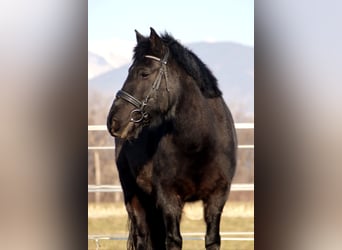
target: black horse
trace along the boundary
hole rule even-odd
[[[215,77],[203,62],[191,51],[183,46],[169,34],[165,33],[161,37],[151,28],[150,37],[144,37],[136,31],[137,44],[134,50],[133,61],[122,89],[118,92],[110,110],[107,121],[108,131],[115,137],[117,165],[130,223],[128,249],[137,249],[174,250],[182,248],[182,238],[180,232],[180,223],[184,202],[203,200],[206,227],[205,245],[207,250],[220,249],[220,221],[223,208],[227,200],[235,170],[237,141],[232,115],[224,102]]]

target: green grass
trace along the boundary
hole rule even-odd
[[[122,204],[103,204],[99,205],[89,204],[88,209],[89,216],[88,219],[88,235],[118,235],[127,234],[127,216],[124,208]],[[249,211],[254,208],[252,203],[227,203],[230,205],[227,205],[221,221],[221,231],[232,232],[254,232],[254,221],[253,212]],[[181,233],[190,232],[205,232],[205,224],[200,214],[202,208],[200,203],[195,203],[195,204],[185,208],[182,219],[181,226]],[[221,250],[254,250],[254,241],[221,241]],[[98,249],[126,250],[126,240],[99,240],[100,248]],[[198,250],[205,249],[203,240],[183,240],[183,250]],[[88,249],[96,249],[96,244],[94,240],[88,240]],[[241,237],[255,237],[252,235],[240,236]],[[227,237],[240,237],[238,236],[224,236]],[[248,216],[243,216],[244,214],[248,214]],[[247,211],[249,212],[242,213],[242,212]],[[231,209],[232,213],[229,212]]]

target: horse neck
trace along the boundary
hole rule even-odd
[[[210,127],[208,121],[210,122],[210,115],[208,107],[208,103],[205,98],[197,87],[193,87],[195,88],[185,89],[181,95],[175,109],[175,118],[173,123],[176,134],[180,137],[181,140],[186,140],[190,142],[196,140],[200,140],[210,135]]]

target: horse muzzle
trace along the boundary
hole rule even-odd
[[[107,128],[109,133],[114,137],[119,137],[119,132],[121,127],[119,121],[113,118],[111,122],[107,124]]]
[[[112,116],[109,116],[107,122],[107,128],[109,133],[114,137],[118,137],[122,139],[130,139],[128,138],[133,136],[132,135],[134,128],[134,124],[133,122],[129,122],[125,124],[122,124],[119,120]]]

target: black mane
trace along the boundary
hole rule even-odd
[[[163,40],[165,45],[167,45],[173,57],[180,66],[195,80],[197,84],[204,96],[210,98],[222,96],[222,92],[219,90],[217,80],[209,68],[189,49],[182,45],[168,33],[166,33],[161,35],[162,40]],[[151,53],[150,43],[147,37],[144,41],[142,41],[135,47],[133,59],[141,59],[147,54]]]

